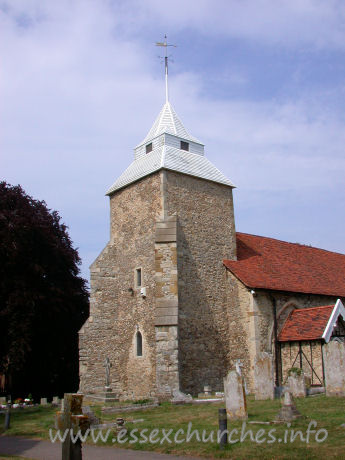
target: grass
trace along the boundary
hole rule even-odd
[[[261,432],[261,439],[265,436],[269,440],[267,433],[270,429],[275,429],[274,436],[283,440],[286,429],[290,441],[291,430],[301,430],[304,436],[310,421],[314,419],[317,423],[316,431],[322,428],[328,431],[328,438],[322,443],[316,443],[313,433],[310,437],[310,443],[302,442],[298,437],[293,443],[289,442],[259,443],[251,442],[248,433],[246,442],[231,444],[222,452],[216,442],[198,442],[195,437],[188,443],[184,442],[180,444],[174,442],[152,443],[129,442],[121,443],[120,447],[149,451],[216,458],[249,459],[299,459],[308,460],[324,458],[345,459],[345,428],[340,427],[345,421],[345,398],[329,398],[322,395],[296,400],[298,410],[306,417],[293,422],[290,428],[285,425],[265,425],[247,424],[245,431],[251,430],[255,439],[259,430],[265,430]],[[93,409],[103,422],[114,422],[118,416],[126,419],[127,437],[134,440],[134,435],[139,436],[137,432],[147,428],[147,434],[154,429],[160,429],[159,436],[162,439],[162,430],[172,430],[171,440],[178,429],[183,429],[186,437],[189,422],[192,422],[192,430],[198,430],[201,436],[204,429],[207,437],[213,429],[215,436],[218,428],[218,409],[225,404],[184,405],[180,406],[164,403],[158,408],[127,413],[122,412],[102,414],[100,405],[95,405]],[[11,428],[5,434],[49,439],[48,430],[53,427],[55,408],[45,407],[34,408],[13,412],[11,418]],[[273,421],[280,407],[280,401],[256,401],[250,396],[248,402],[248,421]],[[241,432],[242,422],[231,422],[227,428],[231,430],[235,429]],[[117,441],[114,445],[112,441],[116,435],[111,431],[106,445],[119,446]],[[0,414],[0,426],[3,426],[4,416]],[[140,418],[142,422],[132,423]],[[99,441],[98,445],[104,445],[103,441]],[[238,437],[235,432],[233,438]]]

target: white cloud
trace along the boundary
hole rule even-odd
[[[136,16],[140,27],[149,26],[146,19],[150,18],[150,24],[164,24],[172,31],[191,31],[196,30],[204,36],[226,36],[253,41],[260,47],[260,41],[269,44],[287,46],[299,44],[323,48],[335,47],[343,49],[345,41],[345,4],[337,0],[282,0],[278,1],[270,0],[241,0],[219,0],[215,1],[205,0],[192,1],[178,0],[163,2],[159,0],[148,0],[144,2],[137,0],[129,2],[129,14]]]
[[[131,161],[133,148],[145,135],[163,103],[164,85],[156,62],[152,62],[155,51],[147,34],[150,27],[177,31],[208,35],[222,51],[221,37],[237,37],[272,44],[342,47],[345,42],[343,34],[344,8],[342,3],[309,1],[271,2],[200,1],[196,2],[116,1],[14,1],[2,3],[0,22],[2,33],[1,50],[2,148],[4,154],[3,171],[8,182],[22,184],[27,191],[60,211],[87,265],[96,254],[108,238],[108,205],[103,193]],[[301,91],[293,99],[286,97],[284,101],[245,98],[234,100],[225,96],[221,99],[205,93],[204,75],[190,71],[171,76],[171,92],[173,104],[190,132],[205,142],[208,157],[238,185],[238,202],[245,208],[262,205],[263,195],[273,210],[281,201],[283,192],[287,196],[301,194],[305,197],[318,196],[326,183],[329,195],[335,197],[342,183],[345,169],[343,152],[345,127],[342,115],[330,101],[334,99],[337,87],[331,95]],[[248,76],[243,69],[229,78],[212,66],[211,81],[236,87],[247,84]],[[242,215],[240,221],[251,226],[250,216]],[[277,225],[267,206],[267,221]],[[316,214],[316,204],[311,200],[312,209]]]

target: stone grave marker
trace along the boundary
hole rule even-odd
[[[90,426],[95,426],[100,424],[100,420],[94,413],[91,409],[90,406],[83,406],[82,409],[83,414],[87,416],[89,420]]]
[[[302,369],[294,370],[295,369],[290,369],[287,381],[287,386],[293,398],[302,397],[306,397],[307,391],[306,387],[306,383],[304,373]]]
[[[262,352],[257,355],[254,360],[254,371],[255,393],[255,400],[261,400],[274,399],[274,383],[272,355],[266,352]]]
[[[106,357],[104,362],[105,372],[105,387],[106,389],[110,388],[110,369],[112,366],[108,357]]]
[[[60,404],[60,398],[58,396],[54,396],[52,402],[53,405],[59,406]]]
[[[325,377],[326,395],[329,396],[345,396],[345,344],[341,342],[336,341],[332,341],[323,346],[324,368]]]
[[[211,392],[212,390],[210,385],[205,385],[204,388],[204,394],[207,396],[211,395]]]
[[[238,374],[242,377],[244,386],[245,394],[248,395],[249,393],[247,386],[246,380],[245,379],[243,375],[242,376],[242,371],[243,363],[241,359],[237,359],[235,362],[235,368]]]
[[[189,394],[185,394],[179,390],[178,389],[174,389],[173,392],[173,397],[171,400],[172,404],[183,404],[192,402],[193,400],[192,396]]]
[[[246,397],[243,379],[236,370],[231,370],[228,374],[224,380],[224,388],[225,400],[227,415],[230,420],[246,420],[248,416],[247,412]]]
[[[289,390],[285,390],[282,400],[282,406],[276,418],[277,423],[278,422],[290,422],[298,418],[301,418],[302,416],[296,407],[293,398],[290,391]]]
[[[41,398],[40,401],[40,405],[47,405],[48,403],[47,398]]]

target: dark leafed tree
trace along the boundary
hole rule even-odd
[[[17,396],[24,396],[31,392],[35,397],[55,395],[77,390],[79,381],[78,366],[78,331],[88,316],[89,310],[86,283],[79,275],[80,259],[77,252],[73,247],[66,228],[57,212],[49,210],[44,201],[38,201],[27,195],[20,186],[12,186],[2,181],[0,187],[0,373],[6,376],[6,390]]]

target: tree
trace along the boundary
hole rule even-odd
[[[1,181],[0,189],[0,374],[6,374],[7,391],[24,394],[31,393],[37,396],[49,396],[69,391],[76,391],[79,383],[78,366],[78,331],[88,317],[89,310],[86,283],[79,275],[80,259],[77,252],[73,247],[65,226],[57,212],[49,210],[44,201],[38,201],[27,195],[20,186],[13,186]]]

